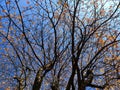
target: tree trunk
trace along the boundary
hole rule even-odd
[[[70,90],[71,86],[72,86],[73,89],[74,87],[73,83],[74,83],[75,70],[73,70],[69,80],[67,85],[66,90]]]
[[[35,78],[32,90],[39,90],[41,86],[43,79],[46,74],[45,71],[44,73],[42,68],[40,68],[37,73],[36,76],[36,78]]]
[[[79,81],[81,82],[78,87],[78,90],[85,90],[86,86],[87,88],[87,82],[86,84],[83,80]]]
[[[81,85],[78,90],[85,90],[85,86],[83,85]]]

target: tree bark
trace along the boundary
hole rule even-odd
[[[80,89],[77,90],[85,90],[85,86],[83,84],[82,86],[81,84]]]
[[[32,90],[39,90],[41,86],[43,79],[46,74],[45,71],[44,73],[42,68],[40,68],[37,73],[36,76],[36,78],[35,78]]]

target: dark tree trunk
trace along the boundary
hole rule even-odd
[[[42,80],[43,82],[43,77],[40,77],[40,79],[36,77],[35,82],[34,80],[34,84],[32,90],[39,90],[41,86]]]
[[[35,78],[32,90],[39,90],[41,86],[43,79],[46,74],[45,71],[44,73],[42,68],[40,68],[37,73],[36,76],[36,78]]]
[[[80,86],[80,89],[77,90],[85,90],[85,86]]]
[[[72,86],[73,89],[74,87],[73,83],[74,83],[75,70],[73,70],[69,80],[67,85],[66,90],[70,90],[71,86]]]
[[[36,75],[33,86],[32,90],[38,90],[42,87],[41,86],[43,79],[47,73],[48,72],[53,68],[53,62],[52,64],[51,62],[47,64],[43,67],[39,68],[39,69]]]

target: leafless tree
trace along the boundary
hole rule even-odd
[[[99,88],[97,89],[117,88],[116,90],[120,89],[119,84],[120,86],[120,27],[120,1],[114,0],[52,0],[28,0],[24,1],[20,0],[1,0],[0,3],[0,47],[1,45],[0,58],[1,63],[0,66],[0,71],[1,79],[0,77],[1,86],[0,88],[8,88],[20,90],[53,90],[84,90],[88,87]]]

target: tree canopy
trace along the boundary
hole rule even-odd
[[[85,90],[88,86],[96,89],[109,90],[113,89],[118,90],[120,89],[120,0],[24,0],[0,0],[0,63],[0,89],[11,90]]]

